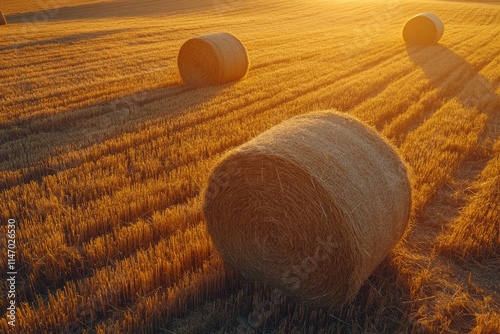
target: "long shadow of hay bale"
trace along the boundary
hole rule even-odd
[[[132,17],[158,15],[170,15],[188,12],[198,11],[214,7],[212,1],[195,2],[190,0],[172,1],[144,1],[140,2],[133,0],[122,0],[118,1],[112,1],[102,2],[72,6],[65,6],[58,8],[7,15],[7,19],[12,23],[57,21],[62,20],[100,19],[118,17]],[[64,0],[60,2],[64,6]]]
[[[125,96],[103,103],[73,110],[54,115],[34,115],[26,119],[11,121],[0,126],[0,141],[4,154],[0,156],[0,161],[12,154],[17,154],[11,149],[12,143],[23,142],[34,142],[43,143],[46,149],[42,150],[25,151],[25,162],[13,169],[23,169],[22,177],[14,183],[6,182],[0,186],[0,190],[6,188],[33,180],[39,180],[46,175],[52,175],[69,168],[74,167],[80,163],[49,169],[39,162],[43,161],[56,151],[63,151],[67,148],[75,147],[82,148],[100,143],[111,137],[133,131],[145,123],[161,119],[173,119],[179,117],[228,88],[231,84],[200,89],[194,89],[182,84],[177,84]],[[165,107],[158,107],[159,103]],[[97,137],[91,134],[98,134]]]
[[[477,69],[456,53],[443,45],[434,45],[423,48],[414,46],[408,46],[407,51],[409,58],[416,64],[421,67],[432,84],[437,88],[441,89],[445,98],[450,99],[457,98],[465,108],[475,108],[491,117],[498,117],[498,110],[500,110],[500,98],[496,93],[496,86],[479,73]],[[450,85],[443,82],[442,78],[447,76],[446,70],[441,65],[445,63],[449,64],[454,63],[453,72],[460,71],[461,73],[460,77],[465,80],[458,80]]]
[[[101,37],[129,31],[133,30],[135,29],[120,29],[106,30],[95,32],[72,34],[66,35],[62,37],[53,38],[39,41],[35,41],[20,43],[16,43],[15,39],[13,40],[14,44],[12,44],[6,47],[0,47],[0,51],[12,50],[16,50],[28,47],[46,45],[52,44],[57,45],[65,44],[66,45],[70,45],[81,41],[90,40]]]

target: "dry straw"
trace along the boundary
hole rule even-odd
[[[227,263],[235,268],[248,278],[262,281],[281,289],[290,296],[313,305],[326,306],[339,306],[355,296],[362,284],[401,238],[409,220],[411,203],[411,190],[405,166],[393,148],[372,129],[350,116],[332,111],[318,111],[290,119],[276,126],[227,154],[213,170],[205,192],[204,213],[209,231],[216,246]]]
[[[2,25],[6,25],[7,23],[6,19],[1,10],[0,11],[0,26]]]
[[[439,17],[433,14],[429,13],[422,13],[413,17],[407,21],[403,29],[403,38],[407,44],[430,45],[437,43],[443,34],[444,30],[444,26],[442,22]]]
[[[215,33],[190,39],[184,43],[180,49],[178,56],[178,67],[181,76],[186,83],[196,86],[218,85],[240,79],[246,74],[248,67],[248,58],[246,50],[243,44],[235,37],[228,33]]]

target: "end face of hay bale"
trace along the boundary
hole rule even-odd
[[[244,46],[237,38],[230,34],[226,33],[215,33],[190,39],[184,43],[180,49],[178,56],[178,66],[181,77],[187,83],[198,87],[203,86],[216,85],[226,83],[240,79],[247,73],[248,67],[248,58],[246,50]]]
[[[0,11],[0,25],[6,25],[7,23],[6,19],[1,10]]]
[[[409,219],[411,203],[411,192],[405,166],[391,146],[374,131],[352,117],[329,111],[322,111],[296,117],[274,127],[228,154],[214,169],[205,192],[204,213],[209,233],[225,261],[248,278],[259,280],[276,287],[295,298],[319,306],[337,306],[351,300],[366,279],[402,236]]]
[[[211,176],[205,199],[205,215],[210,235],[225,261],[238,270],[246,277],[253,280],[258,280],[279,288],[289,296],[321,305],[328,304],[332,295],[338,300],[346,300],[350,298],[353,291],[345,284],[348,278],[344,277],[339,281],[329,273],[330,268],[341,268],[346,272],[354,272],[355,255],[349,243],[349,232],[341,225],[334,229],[329,229],[329,224],[341,221],[340,212],[333,206],[327,192],[318,181],[304,170],[287,159],[249,149],[230,156],[219,165]],[[221,181],[225,182],[223,189],[216,193]],[[310,271],[317,271],[313,276],[309,277]],[[328,291],[326,298],[321,295]]]
[[[442,36],[444,31],[444,26],[441,20],[436,15],[429,13],[422,13],[413,17],[407,21],[403,29],[403,37],[406,44],[425,45],[432,45],[437,43]]]

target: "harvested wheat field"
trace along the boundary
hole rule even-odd
[[[1,270],[0,333],[41,333],[500,333],[500,24],[500,2],[381,0],[197,0],[189,1],[75,0],[33,1],[2,1],[1,9],[8,23],[0,28],[0,264]],[[413,210],[406,233],[364,283],[353,299],[338,307],[318,307],[302,303],[273,286],[248,279],[225,262],[210,237],[203,212],[205,187],[214,167],[226,153],[292,117],[327,108],[356,117],[388,141],[408,167]],[[179,48],[191,38],[222,32],[236,36],[246,50],[249,68],[234,81],[200,87],[185,84],[178,70]],[[446,27],[437,45],[406,45],[402,32],[406,21],[420,13],[434,13]],[[312,257],[297,257],[287,278],[300,286],[320,273]],[[331,254],[336,242],[324,232],[312,253]]]

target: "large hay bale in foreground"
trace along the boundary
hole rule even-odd
[[[313,305],[326,306],[339,306],[355,296],[362,284],[401,238],[409,220],[411,203],[411,190],[405,166],[393,148],[373,130],[352,117],[332,111],[320,111],[292,118],[274,127],[229,153],[213,170],[205,192],[204,213],[210,235],[225,261],[248,278],[262,281],[279,288],[289,295]]]
[[[429,13],[421,13],[408,20],[404,26],[403,31],[403,38],[407,44],[428,45],[436,44],[444,33],[444,25],[437,15]]]
[[[228,33],[215,33],[190,39],[184,43],[180,49],[178,56],[178,67],[181,76],[186,83],[196,86],[201,86],[216,85],[230,82],[242,78],[246,74],[248,67],[248,58],[246,50],[243,44],[235,37]]]
[[[2,25],[6,25],[7,23],[6,19],[1,10],[0,11],[0,26]]]

